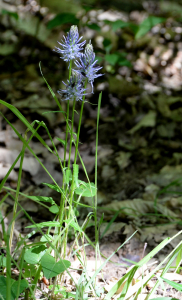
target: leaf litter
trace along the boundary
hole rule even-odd
[[[99,169],[99,180],[98,184],[100,196],[99,213],[105,212],[106,223],[101,228],[101,233],[109,226],[101,242],[101,250],[108,257],[111,252],[117,249],[116,243],[126,238],[138,228],[138,233],[132,242],[128,243],[119,255],[115,255],[113,259],[117,264],[122,256],[133,258],[141,257],[145,241],[149,249],[154,247],[167,236],[172,236],[180,230],[181,208],[181,184],[177,182],[163,194],[158,192],[172,182],[178,180],[182,175],[181,163],[182,159],[180,155],[182,147],[181,140],[181,129],[179,125],[181,121],[181,75],[179,67],[181,59],[180,41],[175,40],[178,33],[178,27],[169,20],[168,25],[174,32],[174,37],[169,40],[167,38],[165,25],[157,24],[150,33],[150,40],[141,37],[140,40],[133,40],[129,45],[129,37],[123,34],[126,50],[131,56],[133,60],[133,70],[126,66],[118,68],[118,76],[109,74],[107,96],[103,105],[108,109],[101,111],[100,144],[98,159]],[[11,81],[11,74],[2,74],[1,90],[6,93],[7,100],[14,104],[32,121],[35,115],[42,119],[42,113],[46,110],[52,110],[52,101],[42,83],[41,78],[34,65],[30,64],[22,72],[26,75],[22,79],[22,74],[15,73],[20,70],[15,70]],[[27,151],[23,168],[24,176],[21,183],[21,187],[24,192],[30,186],[26,193],[43,194],[48,197],[53,196],[55,201],[59,201],[59,197],[56,192],[39,186],[43,181],[48,182],[39,168],[35,168],[35,161]],[[81,136],[87,147],[86,154],[84,148],[80,147],[80,151],[91,179],[93,178],[94,160],[94,149],[93,142],[95,134],[96,118],[95,107],[88,104],[87,113]],[[1,121],[1,158],[0,165],[2,177],[21,148],[21,142],[9,131],[8,126]],[[60,172],[55,161],[51,162],[51,157],[45,149],[34,140],[31,145],[49,170],[61,180]],[[53,132],[53,136],[64,139],[65,127],[61,114],[57,113],[55,118],[50,113],[43,116]],[[111,272],[113,263],[106,268],[104,280],[115,282],[125,274],[126,268],[116,267],[116,271]],[[39,207],[35,220],[47,221],[53,216]],[[54,42],[47,43],[47,30],[42,26],[38,40],[49,48]],[[8,186],[16,188],[18,164],[9,176]],[[23,236],[26,232],[22,228],[30,224],[20,216],[15,227]],[[95,259],[92,250],[88,248],[87,253],[88,261],[91,265]],[[28,29],[34,18],[30,18],[23,29],[27,33],[32,34]],[[161,255],[165,256],[178,242],[174,242]],[[116,211],[120,211],[113,223],[109,224]],[[19,55],[27,55],[22,46],[19,50]],[[80,209],[82,218],[89,211]],[[176,274],[175,280],[181,281],[181,274]],[[8,119],[13,120],[13,116],[6,111]],[[63,145],[58,144],[60,153],[62,153]],[[37,211],[33,205],[30,209],[32,213]],[[138,18],[143,18],[142,13],[138,12]],[[10,48],[12,56],[16,49]],[[86,196],[82,203],[88,203]],[[48,49],[43,62],[50,52]],[[126,15],[126,20],[130,19],[131,15]],[[104,251],[104,244],[107,240],[106,249]],[[23,200],[25,205],[31,202]],[[155,234],[157,223],[158,233]],[[4,50],[0,55],[6,55]],[[149,47],[150,54],[146,54]],[[160,255],[156,258],[161,261]],[[43,130],[42,135],[47,136]],[[75,276],[80,277],[76,271]],[[91,229],[89,234],[93,236]],[[84,178],[82,171],[80,175]],[[7,203],[11,206],[9,199]]]

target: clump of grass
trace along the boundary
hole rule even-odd
[[[97,216],[97,160],[98,138],[99,118],[102,94],[99,95],[98,104],[96,139],[95,168],[95,182],[91,183],[79,152],[79,139],[84,105],[87,92],[87,85],[90,84],[93,92],[94,88],[93,84],[95,79],[101,76],[98,71],[102,68],[96,65],[95,55],[91,41],[86,45],[82,53],[85,43],[79,35],[77,26],[72,26],[64,40],[59,43],[62,48],[55,48],[56,52],[60,53],[63,60],[69,63],[69,73],[67,83],[63,82],[66,88],[58,91],[61,96],[61,101],[67,101],[67,111],[63,111],[61,104],[41,72],[46,84],[58,106],[59,111],[64,114],[66,125],[66,131],[65,140],[58,139],[64,145],[64,157],[59,157],[57,149],[45,123],[35,120],[30,124],[22,114],[13,106],[0,99],[0,103],[12,111],[24,124],[27,128],[23,137],[2,113],[1,114],[17,135],[22,142],[22,150],[10,168],[0,185],[0,190],[7,191],[0,202],[1,206],[9,195],[14,201],[12,222],[6,228],[3,215],[0,211],[0,218],[4,243],[0,248],[6,251],[6,256],[0,255],[1,274],[0,279],[0,299],[9,300],[18,300],[20,295],[26,299],[36,299],[36,291],[40,289],[39,282],[41,277],[46,285],[51,282],[48,295],[43,299],[75,299],[79,300],[91,298],[110,300],[115,294],[119,295],[119,299],[136,299],[148,282],[161,267],[162,263],[152,270],[149,274],[145,275],[133,285],[133,279],[138,270],[143,267],[157,252],[173,239],[167,238],[150,253],[139,262],[134,264],[122,278],[107,292],[96,285],[96,278],[108,261],[111,261],[112,257],[124,244],[119,247],[102,265],[98,266],[97,259],[101,255],[99,249],[99,227],[104,218],[98,221]],[[58,205],[52,197],[26,195],[20,191],[23,161],[26,148],[28,149],[52,180],[52,184],[44,183],[47,187],[60,193],[60,201]],[[57,157],[63,176],[61,188],[42,163],[29,144],[33,137],[37,138],[47,150]],[[35,223],[31,217],[23,208],[19,202],[20,195],[25,197],[47,208],[54,216],[53,221]],[[32,228],[32,232],[24,237],[19,237],[15,249],[12,249],[12,244],[16,219],[21,210],[32,223],[28,228]],[[70,273],[71,263],[66,251],[70,227],[74,233],[74,243],[69,255],[77,255],[82,267],[80,278],[77,283]],[[178,257],[178,270],[181,257],[181,242],[165,260],[169,259],[166,265],[162,270],[157,282],[151,293],[153,293],[161,279],[165,275],[174,259]],[[94,275],[90,276],[87,271],[85,248],[88,244],[94,246],[96,259]],[[19,159],[20,164],[16,191],[6,186],[5,182]],[[92,209],[81,226],[78,224],[77,213],[79,206],[84,206]],[[63,285],[65,271],[71,277],[76,292],[67,292]],[[95,242],[91,241],[85,232],[91,218],[95,225]],[[73,132],[76,105],[79,100],[81,104],[77,133]],[[51,149],[37,132],[40,127],[45,128],[52,144]],[[78,155],[85,172],[87,182],[79,180],[79,166],[77,162]],[[86,206],[80,202],[82,196],[93,197],[92,206]],[[27,243],[27,240],[37,232],[41,234],[40,242]],[[15,280],[12,275],[12,265],[19,272]],[[70,101],[73,101],[71,122],[69,118]],[[72,148],[74,148],[74,161],[71,165],[71,158]],[[69,148],[68,162],[66,158],[66,153]],[[26,138],[29,131],[31,133],[30,137]],[[75,69],[71,68],[75,61]],[[47,228],[46,233],[42,231]],[[18,260],[14,258],[18,256]]]

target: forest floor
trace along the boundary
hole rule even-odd
[[[143,250],[147,242],[146,254],[155,247],[168,236],[172,237],[182,229],[181,219],[182,215],[182,127],[181,123],[182,113],[181,83],[182,75],[182,32],[181,23],[171,11],[153,3],[153,5],[145,5],[142,11],[120,12],[113,10],[103,11],[91,10],[84,14],[93,23],[99,24],[101,31],[94,30],[85,24],[81,33],[87,40],[91,39],[103,67],[104,76],[95,81],[94,94],[88,97],[84,107],[79,150],[91,182],[94,181],[96,123],[98,92],[103,91],[100,116],[98,158],[98,218],[104,213],[104,222],[100,228],[101,237],[114,214],[115,219],[100,241],[100,251],[107,257],[137,230],[135,236],[113,256],[112,260],[115,264],[107,263],[99,280],[104,280],[110,284],[125,274],[126,268],[121,265],[123,256],[137,262],[143,257]],[[47,125],[60,155],[63,158],[63,146],[56,138],[65,139],[65,121],[61,113],[43,115],[44,111],[57,110],[56,105],[40,73],[39,64],[40,60],[43,74],[54,91],[63,88],[61,81],[66,78],[68,72],[66,64],[60,60],[59,55],[52,51],[60,38],[58,28],[53,29],[50,36],[45,24],[52,15],[47,12],[41,19],[36,36],[34,35],[36,15],[32,12],[31,7],[21,5],[18,9],[21,17],[18,23],[11,15],[5,14],[1,16],[0,27],[0,41],[3,46],[0,50],[1,61],[0,88],[0,98],[15,106],[30,122],[43,120]],[[21,192],[28,195],[40,195],[52,197],[58,204],[61,196],[41,183],[52,183],[51,179],[27,150],[24,160],[21,184]],[[2,180],[22,148],[22,144],[6,121],[0,115],[0,179]],[[121,19],[125,22],[141,23],[150,14],[165,18],[164,22],[155,25],[149,32],[137,39],[127,26],[112,32],[110,24],[102,20],[113,22]],[[59,185],[63,182],[59,165],[54,156],[34,138],[29,145]],[[19,200],[24,209],[31,215],[35,222],[47,221],[54,217],[47,209],[21,196]],[[102,36],[106,45],[113,45],[113,51],[120,49],[125,53],[125,63],[115,64],[112,55],[104,58],[105,50]],[[0,110],[19,132],[24,135],[26,129],[10,110],[1,105]],[[15,224],[15,238],[20,232],[23,237],[31,230],[25,227],[31,223],[21,212]],[[160,262],[181,240],[180,236],[156,255],[156,260]],[[18,163],[8,178],[7,185],[16,190],[19,164]],[[12,212],[13,201],[8,197],[3,207],[3,215],[7,214],[6,223],[12,219]],[[94,254],[89,245],[87,252],[88,263],[92,272]],[[40,128],[39,133],[50,147],[51,143],[44,128]],[[90,210],[81,208],[79,212],[80,225]],[[165,295],[176,298],[182,297],[173,290],[169,288]],[[85,180],[85,174],[80,163],[79,175],[81,180]],[[90,226],[86,233],[90,238],[94,238],[94,232]],[[92,199],[84,197],[82,201],[86,204],[92,204]],[[12,9],[14,5],[4,4],[4,9]],[[163,291],[158,288],[158,295],[164,295]],[[66,111],[66,103],[62,101],[62,107]],[[76,117],[74,131],[79,124]],[[76,110],[80,111],[80,103],[77,103]],[[153,287],[152,282],[147,291]],[[76,259],[73,264],[79,264]],[[182,282],[179,277],[176,282]]]

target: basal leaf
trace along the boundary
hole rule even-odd
[[[59,260],[57,263],[52,255],[46,254],[41,258],[41,265],[43,269],[44,276],[48,279],[56,276],[64,272],[65,270],[71,266],[71,263],[69,261],[65,260]]]
[[[40,246],[36,246],[26,250],[25,252],[24,259],[28,264],[32,264],[34,265],[38,263],[43,255],[44,255],[46,251],[46,247],[44,246],[40,248]]]
[[[60,227],[61,225],[59,222],[55,221],[47,221],[49,222],[45,222],[39,223],[35,225],[30,225],[25,228],[32,228],[39,227],[37,228],[52,227]]]
[[[84,181],[80,181],[79,179],[78,183],[79,181],[79,186],[80,187],[76,188],[74,192],[78,195],[84,196],[87,197],[91,197],[95,196],[96,192],[96,188],[94,183],[85,183]]]
[[[54,205],[50,207],[49,210],[51,212],[55,214],[57,214],[59,211],[59,207],[56,205]]]

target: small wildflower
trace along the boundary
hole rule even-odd
[[[75,25],[71,26],[70,30],[67,35],[67,37],[63,36],[64,40],[65,41],[61,40],[61,44],[60,42],[58,42],[62,47],[63,49],[56,47],[54,51],[55,51],[62,54],[62,57],[65,62],[66,60],[66,62],[76,58],[79,58],[81,55],[80,51],[84,50],[83,49],[83,47],[86,41],[81,42],[79,41],[83,38],[81,36],[79,39],[79,35],[77,26],[73,26]]]
[[[102,76],[102,74],[95,74],[103,67],[99,67],[95,66],[98,60],[95,60],[95,54],[93,50],[93,47],[90,40],[90,42],[86,46],[84,54],[81,54],[81,55],[78,62],[78,59],[75,63],[78,69],[79,70],[75,70],[80,74],[80,76],[87,78],[92,87],[92,94],[93,92],[93,83],[95,78]]]
[[[63,99],[61,100],[73,100],[75,99],[76,101],[80,100],[82,101],[83,96],[86,89],[83,88],[83,83],[81,78],[77,74],[73,74],[70,78],[70,80],[67,80],[68,84],[67,84],[63,82],[63,83],[66,87],[66,89],[64,90],[59,90],[58,93],[63,96]]]

